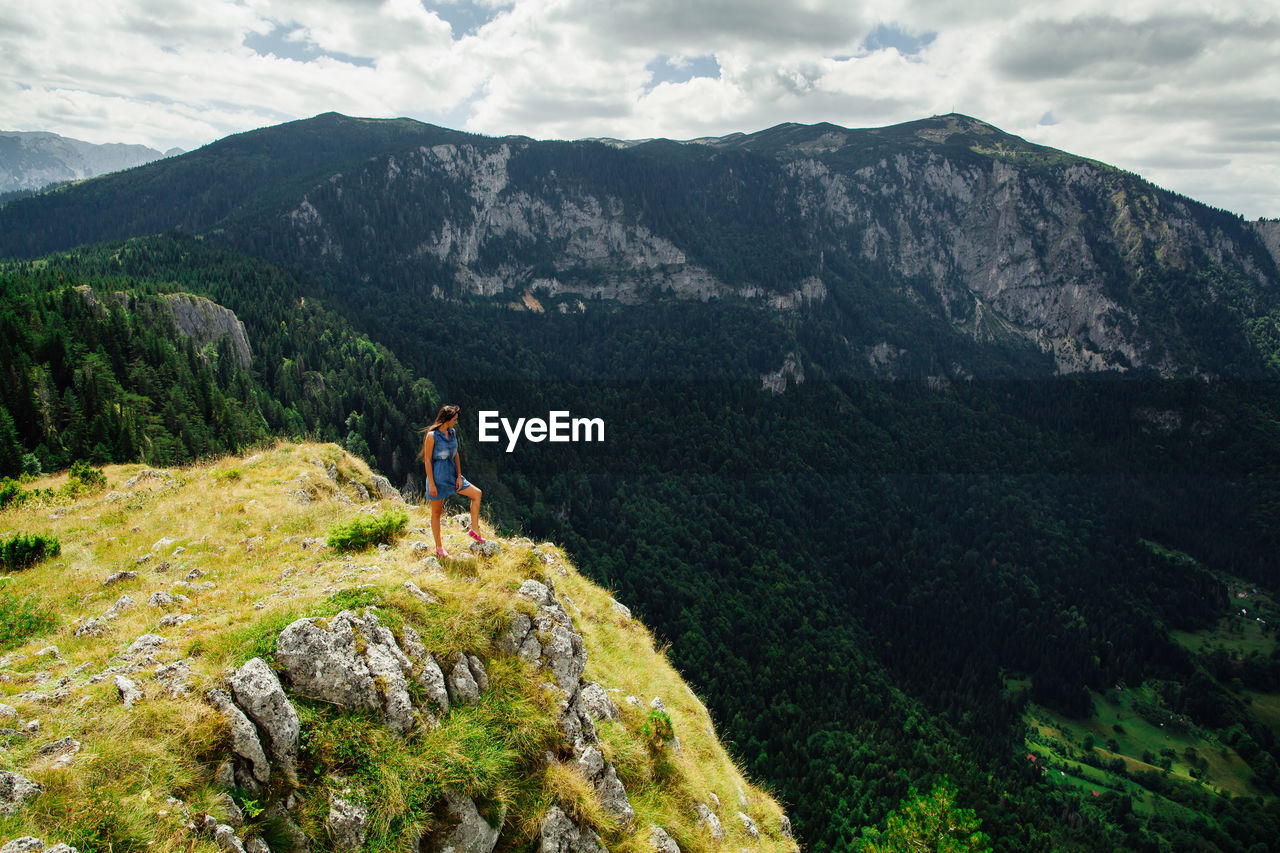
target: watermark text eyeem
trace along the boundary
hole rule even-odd
[[[573,418],[568,410],[553,410],[548,413],[548,418],[519,418],[513,423],[495,410],[483,410],[478,412],[478,441],[484,443],[499,442],[501,438],[498,433],[499,425],[505,434],[507,441],[506,452],[512,452],[521,437],[531,442],[538,443],[546,440],[554,443],[577,442],[605,442],[605,426],[603,418]]]

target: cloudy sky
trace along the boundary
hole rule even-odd
[[[191,149],[227,134],[332,110],[358,116],[401,116],[493,135],[518,133],[540,138],[699,136],[758,130],[786,121],[876,126],[956,111],[976,117],[1031,140],[1115,164],[1196,199],[1252,217],[1280,217],[1280,5],[1272,0],[544,0],[28,0],[0,0],[0,130],[46,130],[94,142],[118,141]]]

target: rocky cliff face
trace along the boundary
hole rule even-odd
[[[0,192],[19,190],[35,190],[57,182],[84,179],[145,164],[167,155],[145,146],[114,143],[94,144],[45,132],[0,132]]]
[[[244,323],[229,309],[203,297],[187,294],[165,294],[164,298],[168,304],[176,329],[192,339],[198,349],[211,343],[215,343],[224,336],[229,336],[234,354],[242,368],[248,370],[251,360],[251,351]]]

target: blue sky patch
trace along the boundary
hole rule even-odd
[[[424,6],[450,25],[453,37],[455,41],[465,35],[473,34],[486,24],[495,19],[505,9],[463,0],[436,0],[432,2],[424,2]]]
[[[863,43],[864,50],[873,51],[894,48],[903,56],[911,56],[917,54],[935,40],[937,34],[933,32],[927,32],[918,36],[912,35],[901,29],[891,24],[880,24],[869,34]]]
[[[667,55],[660,55],[646,65],[646,70],[650,71],[651,77],[646,92],[665,82],[677,84],[701,77],[716,79],[721,75],[721,69],[713,54],[700,56],[673,58]]]
[[[290,34],[298,32],[300,28],[288,28],[278,25],[273,31],[265,35],[251,33],[243,40],[243,44],[262,56],[273,55],[279,58],[307,62],[325,56],[350,64],[365,67],[372,67],[376,64],[372,58],[353,56],[347,54],[322,50],[312,42],[303,38],[289,39]]]

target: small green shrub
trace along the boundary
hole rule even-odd
[[[670,717],[667,713],[654,709],[649,714],[641,729],[641,734],[652,750],[656,752],[661,750],[674,739],[674,730]]]
[[[16,480],[6,477],[0,480],[0,509],[6,509],[12,506],[19,506],[30,497],[30,492],[22,488]]]
[[[7,572],[24,570],[49,557],[56,556],[60,553],[60,542],[56,537],[42,534],[15,534],[0,542],[0,570]]]
[[[0,593],[0,651],[20,645],[32,637],[47,633],[55,627],[56,620],[52,612],[42,608],[37,600],[29,595],[22,598],[6,593]]]
[[[408,513],[402,509],[396,509],[373,515],[362,515],[344,524],[337,525],[329,530],[327,541],[328,546],[337,551],[358,551],[365,550],[378,544],[390,544],[405,533],[408,523]]]
[[[64,489],[67,494],[73,496],[81,493],[95,491],[106,487],[106,475],[99,469],[94,468],[87,462],[81,460],[74,462],[71,466],[69,474],[69,480]]]

